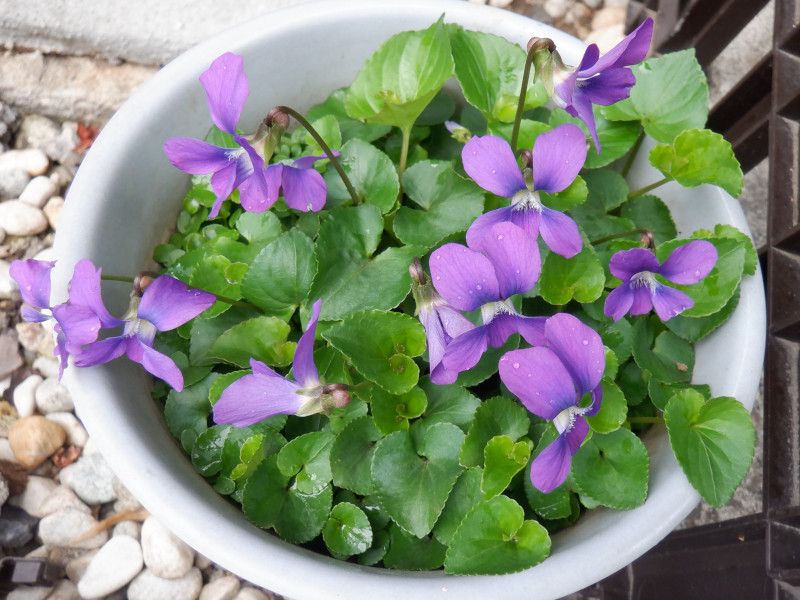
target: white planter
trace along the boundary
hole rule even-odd
[[[188,177],[170,165],[161,149],[166,138],[180,136],[202,138],[210,125],[204,91],[197,78],[217,56],[229,50],[243,55],[252,90],[239,124],[251,130],[273,105],[287,104],[301,111],[324,99],[331,90],[349,84],[365,60],[390,34],[427,27],[445,12],[445,21],[501,35],[524,46],[530,36],[551,37],[567,61],[577,65],[583,50],[583,43],[550,27],[506,11],[456,0],[333,0],[307,4],[276,12],[221,34],[183,54],[146,83],[108,123],[86,157],[69,192],[54,245],[59,263],[55,272],[54,300],[64,300],[73,263],[88,257],[109,274],[133,275],[149,264],[152,250],[177,215]],[[656,426],[645,438],[652,457],[649,497],[644,505],[631,511],[594,510],[568,531],[554,535],[552,557],[526,572],[505,576],[453,577],[437,573],[413,573],[363,567],[333,560],[293,546],[252,525],[199,476],[164,424],[163,416],[148,395],[148,378],[138,365],[122,360],[89,369],[68,368],[65,377],[81,419],[119,477],[148,510],[200,553],[243,578],[297,600],[329,598],[383,600],[446,597],[461,600],[495,598],[553,599],[584,588],[627,565],[662,539],[699,501],[674,459],[664,430]],[[698,345],[694,381],[709,383],[715,395],[735,396],[751,409],[760,378],[765,336],[765,306],[760,273],[743,281],[740,304],[729,323]],[[749,230],[738,203],[716,187],[704,186],[688,190],[676,186],[659,188],[659,193],[671,206],[681,235],[722,222]],[[110,309],[118,314],[127,306],[128,285],[109,283],[103,288]],[[648,166],[644,152],[633,172],[633,189],[662,177]]]

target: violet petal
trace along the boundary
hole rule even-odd
[[[545,347],[532,347],[508,352],[502,356],[499,362],[499,377],[512,393],[519,398],[529,411],[545,419],[552,420],[564,410],[576,404],[576,391],[569,372],[555,353]]]
[[[571,258],[581,251],[583,243],[578,226],[572,218],[563,213],[546,207],[542,207],[539,226],[540,234],[545,243],[553,252],[566,258]]]
[[[244,104],[249,94],[249,82],[243,70],[243,57],[227,52],[214,60],[209,68],[199,78],[206,92],[208,107],[214,124],[223,131],[230,134],[234,134]]]
[[[175,328],[187,322],[201,313],[214,304],[215,296],[211,293],[195,289],[189,289],[186,284],[168,275],[162,275],[155,279],[144,291],[136,316],[151,323],[160,331],[167,331]]]
[[[41,261],[33,259],[12,261],[9,267],[9,274],[17,284],[23,301],[33,307],[40,309],[49,308],[51,288],[50,277],[51,271],[55,264],[55,261]]]
[[[209,218],[215,218],[218,214],[223,202],[229,197],[232,192],[241,181],[237,180],[238,167],[236,162],[232,162],[223,168],[215,172],[211,177],[211,185],[216,197],[216,199],[209,213]]]
[[[84,347],[80,354],[76,355],[74,361],[75,365],[79,367],[88,367],[106,363],[125,354],[127,342],[127,337],[123,336],[117,336],[94,342]]]
[[[449,243],[435,250],[430,257],[429,265],[433,284],[438,293],[454,307],[467,312],[474,310],[485,304],[499,299],[499,287],[494,267],[489,259],[482,254],[459,244]]]
[[[673,317],[694,306],[694,302],[686,293],[664,285],[659,285],[652,294],[652,304],[657,314],[662,321],[666,321]]]
[[[531,464],[530,479],[533,486],[543,493],[550,493],[565,481],[571,468],[571,454],[564,435],[560,435],[535,457]]]
[[[631,288],[633,292],[633,298],[630,310],[629,311],[631,315],[640,315],[648,313],[653,307],[652,298],[653,294],[648,286],[644,285],[632,285]],[[664,286],[660,283],[656,282],[655,288],[662,287]]]
[[[632,249],[619,251],[612,256],[609,265],[610,273],[622,281],[629,282],[634,275],[645,271],[656,272],[659,268],[659,264],[658,260],[653,253],[644,248],[634,248]]]
[[[487,135],[473,137],[467,142],[462,150],[462,160],[465,171],[480,187],[502,197],[511,198],[516,192],[526,189],[525,182],[509,143],[499,136]]]
[[[308,323],[305,331],[300,338],[297,344],[293,360],[293,365],[292,369],[295,380],[304,388],[312,387],[319,384],[319,378],[318,371],[314,363],[313,351],[317,324],[321,308],[321,299],[319,299],[312,305],[312,315]]]
[[[565,123],[548,132],[540,134],[535,140],[532,152],[533,178],[533,184],[534,190],[555,193],[562,191],[574,181],[584,164],[587,154],[586,140],[582,130],[577,126],[571,123]]]
[[[716,263],[718,257],[718,253],[713,243],[703,240],[694,240],[673,250],[670,255],[657,272],[673,283],[686,285],[697,283],[708,275]]]
[[[323,208],[326,202],[327,190],[324,180],[321,174],[312,168],[299,168],[284,165],[282,179],[282,184],[286,203],[290,208],[306,212],[312,211],[317,212]]]
[[[618,287],[611,291],[606,299],[604,306],[604,312],[605,316],[612,318],[615,322],[620,320],[631,308],[634,298],[634,293],[629,283],[625,282]]]
[[[630,89],[635,83],[635,77],[632,71],[627,68],[622,69],[611,69],[603,72],[585,81],[580,89],[581,95],[589,100],[592,104],[596,105],[607,106],[615,103],[630,96]]]
[[[190,174],[203,175],[217,172],[232,163],[232,155],[237,149],[219,147],[200,140],[189,138],[169,138],[164,145],[164,151],[172,165],[180,170]]]
[[[101,293],[101,268],[96,269],[92,262],[87,259],[82,259],[75,265],[72,279],[69,286],[69,300],[72,305],[85,307],[91,310],[99,319],[103,326],[107,328],[121,326],[124,322],[110,314],[103,303]]]
[[[541,259],[536,239],[528,235],[524,230],[509,222],[504,222],[491,227],[483,242],[484,251],[494,267],[499,287],[500,299],[506,299],[516,294],[523,294],[531,290],[535,285],[541,272]]]
[[[64,335],[64,347],[69,354],[78,354],[84,345],[96,341],[101,327],[101,322],[95,313],[90,308],[66,304],[62,304],[53,308],[53,314]]]
[[[459,373],[470,369],[476,365],[488,347],[488,333],[485,325],[479,326],[453,339],[448,345],[442,359],[442,363],[446,369]]]
[[[644,60],[650,47],[653,30],[653,19],[648,18],[613,48],[601,57],[592,67],[581,71],[581,77],[589,77],[608,69],[634,65]]]
[[[269,378],[256,374],[243,376],[225,389],[213,408],[213,418],[216,424],[230,424],[241,427],[252,425],[277,414],[295,414],[304,401],[304,397],[296,393],[300,386],[295,382],[282,378]]]
[[[559,313],[547,319],[545,326],[545,336],[548,341],[548,347],[560,360],[570,374],[580,396],[592,390],[600,383],[605,367],[605,353],[602,340],[598,333],[574,316],[568,313]]]
[[[483,252],[483,241],[488,232],[494,225],[505,222],[510,221],[515,213],[519,211],[513,211],[513,207],[510,206],[492,210],[483,214],[476,219],[468,229],[466,233],[466,237],[467,245],[473,250],[479,252]]]
[[[146,371],[165,382],[178,392],[182,391],[184,382],[182,373],[173,360],[169,357],[157,351],[152,348],[137,341],[137,343],[141,349],[138,362],[143,366]]]
[[[578,450],[579,450],[589,431],[589,426],[587,421],[580,415],[576,415],[569,430],[564,433],[564,435],[568,451],[572,457]]]

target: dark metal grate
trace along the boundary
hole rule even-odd
[[[767,244],[759,250],[767,294],[768,328],[764,383],[764,476],[762,513],[705,526],[674,532],[649,552],[615,575],[584,591],[583,596],[605,600],[718,599],[800,599],[800,200],[800,0],[774,0],[775,11],[772,46],[766,56],[711,108],[708,125],[729,139],[745,173],[767,157],[769,161]],[[768,0],[630,0],[627,28],[629,32],[647,16],[655,17],[655,45],[660,52],[694,47],[701,64],[705,69],[766,4]]]

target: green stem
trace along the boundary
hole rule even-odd
[[[523,74],[519,99],[512,131],[511,143],[512,151],[516,153],[521,120],[527,94],[527,90],[531,67],[533,61],[533,57],[537,49],[536,45],[531,45],[527,53]]]
[[[402,133],[402,143],[399,166],[398,167],[398,179],[402,176],[407,164],[407,160],[410,143],[411,128],[406,129],[401,129]]]
[[[628,158],[621,172],[622,177],[627,177],[629,171],[636,157],[644,139],[644,130],[641,130],[638,137],[636,141],[632,147],[629,153]]]
[[[286,106],[278,106],[277,109],[286,113],[297,120],[311,135],[324,152],[340,176],[355,205],[361,204],[359,198],[350,181],[333,152],[318,133],[311,125],[305,117],[296,111]]]
[[[640,235],[645,234],[649,232],[649,230],[643,229],[635,229],[626,232],[614,234],[609,235],[598,239],[591,242],[592,245],[598,245],[612,240],[621,238],[636,234]]]
[[[646,186],[636,191],[629,194],[626,198],[629,200],[644,194],[670,181],[670,178],[665,178],[652,184]]]
[[[666,424],[666,420],[662,417],[628,417],[627,421],[632,424]]]
[[[130,277],[124,276],[109,275],[105,274],[101,274],[101,280],[112,281],[117,281],[129,283],[133,283],[134,279]]]

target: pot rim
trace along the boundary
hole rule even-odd
[[[68,368],[64,377],[84,424],[116,474],[149,511],[198,552],[245,579],[292,598],[409,599],[453,596],[467,600],[489,597],[540,599],[558,598],[592,584],[622,568],[661,540],[694,508],[699,498],[676,463],[663,430],[655,427],[643,438],[651,454],[651,490],[645,504],[628,512],[597,509],[582,517],[577,525],[553,536],[553,554],[539,565],[520,573],[500,576],[453,577],[439,572],[406,572],[355,565],[319,555],[287,543],[247,522],[241,512],[213,491],[166,430],[162,415],[147,394],[147,378],[134,363],[118,361],[90,369]],[[276,11],[224,32],[182,54],[141,87],[108,123],[83,161],[68,195],[54,249],[59,262],[54,272],[54,300],[64,300],[73,263],[88,257],[109,272],[130,273],[143,268],[162,231],[139,231],[145,241],[129,246],[123,235],[145,210],[137,203],[146,203],[150,225],[173,221],[179,204],[152,200],[152,193],[169,200],[186,180],[185,174],[169,172],[169,165],[151,170],[153,180],[176,182],[160,186],[127,177],[146,161],[131,154],[156,149],[169,136],[203,137],[202,124],[174,112],[167,124],[156,121],[162,106],[187,100],[191,114],[205,111],[205,98],[197,79],[215,57],[226,51],[255,52],[264,37],[284,40],[306,28],[341,36],[336,28],[358,17],[369,24],[369,30],[385,24],[392,32],[427,27],[444,12],[446,22],[458,22],[469,28],[499,33],[523,45],[531,35],[553,38],[568,60],[578,63],[584,47],[583,43],[555,29],[511,12],[457,0],[321,0]],[[712,387],[715,395],[735,395],[751,410],[761,374],[766,327],[763,285],[759,273],[742,281],[741,301],[731,320],[697,346],[698,362],[723,371]],[[750,233],[739,204],[718,188],[707,186],[687,190],[672,183],[661,189],[678,208],[701,205],[700,216],[674,215],[682,235],[720,220]],[[631,173],[636,186],[656,180],[642,151]],[[241,120],[255,123],[266,111],[252,100],[252,94]],[[111,289],[110,309],[128,304],[119,286]],[[300,85],[308,87],[314,78],[302,67]],[[88,238],[86,231],[100,233],[100,239]],[[713,343],[723,344],[724,352],[714,351]]]

